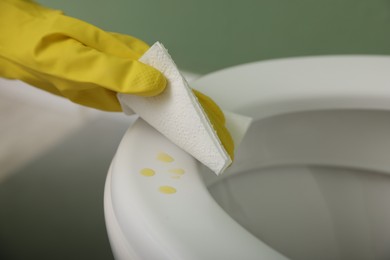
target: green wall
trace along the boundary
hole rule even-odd
[[[67,14],[87,21],[107,30],[130,34],[142,39],[149,43],[160,41],[169,49],[178,66],[186,70],[201,73],[206,73],[229,66],[252,61],[294,56],[332,54],[390,54],[390,2],[385,0],[243,0],[106,0],[37,0],[43,5],[64,10]]]

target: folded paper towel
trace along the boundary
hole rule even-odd
[[[174,143],[190,154],[217,174],[221,173],[233,162],[224,148],[202,107],[186,81],[177,68],[174,62],[162,44],[157,41],[140,59],[140,61],[157,69],[167,78],[168,83],[166,88],[162,94],[152,97],[142,97],[134,95],[124,94],[119,93],[118,98],[125,113],[130,114],[136,113],[147,122]],[[246,123],[245,132],[249,125],[249,121],[240,117],[228,116],[227,120],[234,118]],[[233,136],[237,136],[237,132],[240,137],[243,135],[243,131],[235,131]]]

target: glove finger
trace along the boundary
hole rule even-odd
[[[141,56],[148,50],[150,46],[146,43],[139,39],[129,35],[126,35],[113,32],[111,32],[109,33],[120,41],[126,44],[128,47],[129,48],[136,52]]]
[[[137,60],[147,48],[147,44],[142,41],[130,36],[129,37],[121,36],[107,32],[97,27],[78,19],[63,15],[60,11],[48,9],[31,1],[9,0],[0,1],[0,23],[4,23],[1,29],[0,40],[4,53],[16,50],[19,52],[7,53],[13,58],[17,57],[20,52],[20,57],[17,58],[22,60],[31,53],[26,53],[26,51],[33,51],[41,43],[41,39],[48,35],[59,34],[79,42],[84,45],[102,52],[115,56],[128,58]],[[9,26],[4,25],[9,24]]]
[[[39,71],[52,76],[74,82],[87,83],[92,83],[115,92],[148,96],[156,95],[162,92],[166,85],[166,79],[159,71],[149,66],[138,61],[111,55],[86,46],[72,39],[60,34],[45,37],[42,41],[42,44],[36,49],[35,56]],[[77,84],[64,88],[78,88]]]
[[[62,34],[79,42],[86,46],[104,53],[114,56],[137,60],[141,57],[144,52],[148,49],[148,45],[144,42],[134,37],[130,36],[121,35],[117,33],[109,33],[95,26],[81,20],[72,17],[61,15],[55,15],[49,19],[47,23],[51,24],[51,28],[53,28],[52,33],[57,33]]]
[[[193,90],[193,91],[197,97],[199,102],[202,106],[209,119],[221,142],[227,152],[233,161],[234,159],[234,142],[228,130],[225,125],[225,117],[222,111],[216,103],[210,98],[199,91]]]
[[[209,111],[209,113],[214,114],[217,119],[223,124],[225,124],[225,118],[224,114],[220,108],[211,98],[204,94],[194,89],[192,89],[192,90],[197,97],[198,99],[201,103],[204,109],[210,110]]]

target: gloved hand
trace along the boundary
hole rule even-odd
[[[46,8],[28,0],[0,0],[0,77],[12,79],[17,79],[57,95],[65,97],[78,104],[108,111],[122,111],[121,107],[116,97],[116,92],[146,96],[157,95],[163,91],[166,85],[166,79],[159,71],[147,65],[137,61],[149,47],[145,42],[130,36],[106,32],[85,22],[64,15],[59,11]],[[225,125],[225,119],[223,113],[211,99],[197,91],[194,91],[203,107],[226,150],[233,160],[234,143]]]
[[[0,0],[0,76],[11,79],[18,79],[50,92],[67,98],[76,103],[103,110],[112,111],[122,111],[116,96],[116,92],[146,96],[152,96],[161,93],[166,85],[166,79],[160,72],[149,66],[137,61],[150,46],[133,37],[106,32],[87,23],[64,15],[59,11],[48,9],[28,0]]]
[[[225,125],[225,118],[224,114],[217,104],[209,97],[198,91],[193,89],[194,94],[197,96],[199,102],[202,106],[208,117],[213,127],[222,143],[222,144],[229,155],[232,161],[234,160],[234,142],[230,134]]]

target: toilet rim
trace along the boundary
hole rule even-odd
[[[363,110],[386,111],[390,110],[390,56],[380,55],[328,55],[324,56],[314,56],[287,58],[256,62],[235,66],[217,71],[204,76],[193,82],[192,86],[213,98],[224,109],[245,115],[253,118],[254,122],[268,118],[309,111],[325,111],[330,110],[345,111]],[[205,178],[208,185],[241,172],[245,167],[239,166],[218,178],[212,177]],[[238,86],[242,86],[246,91],[242,92]],[[271,167],[276,166],[271,164],[263,167]],[[259,93],[257,96],[252,93]],[[383,169],[378,169],[380,173]]]
[[[109,191],[114,215],[129,246],[134,247],[141,257],[163,259],[163,255],[169,255],[170,259],[212,259],[213,255],[229,260],[233,256],[242,257],[242,253],[267,259],[287,259],[260,241],[239,225],[221,209],[208,192],[198,173],[198,164],[193,158],[174,145],[139,118],[126,132],[111,165]],[[192,85],[212,97],[225,109],[230,110],[260,119],[268,117],[297,111],[331,109],[390,109],[390,88],[386,89],[386,83],[390,83],[390,77],[384,76],[385,68],[390,69],[390,59],[386,57],[358,56],[354,57],[330,57],[300,58],[254,63],[236,67],[217,72],[200,79]],[[284,71],[288,77],[295,75],[295,80],[290,80],[289,88],[283,92],[273,84],[264,84],[263,95],[255,97],[253,93],[258,87],[259,81],[271,82]],[[310,84],[318,76],[326,77],[318,68],[330,69],[331,82],[341,83],[325,89],[324,81],[316,85]],[[164,151],[176,159],[173,164],[158,161],[155,156]],[[168,170],[173,168],[185,168],[186,173],[179,179],[174,180]],[[248,81],[246,93],[237,91],[237,84],[243,81],[235,77],[240,74]],[[176,187],[176,194],[161,194],[158,189],[161,185]],[[139,173],[145,167],[156,171],[155,175],[150,178]],[[358,73],[372,68],[376,66],[379,70],[375,71],[375,75]],[[344,75],[335,73],[346,65],[350,65]],[[147,245],[153,248],[153,252],[144,253],[141,249]],[[310,73],[310,78],[299,84],[299,78]],[[366,83],[374,80],[379,83],[368,89]],[[339,84],[350,82],[342,90]],[[351,81],[347,80],[350,75],[358,75]],[[211,258],[198,258],[207,254]],[[222,88],[224,95],[218,95]]]
[[[221,257],[228,259],[233,256],[237,257],[242,256],[242,249],[251,259],[255,256],[270,259],[286,259],[277,252],[260,241],[238,224],[218,206],[207,190],[198,172],[198,164],[194,158],[172,143],[141,119],[137,119],[124,136],[113,159],[108,177],[105,196],[112,197],[109,201],[105,200],[105,204],[109,203],[113,212],[107,212],[108,206],[105,206],[106,219],[109,214],[113,215],[130,250],[138,253],[139,259],[217,259]],[[162,162],[155,158],[162,152],[168,154],[174,158],[174,162]],[[160,186],[169,186],[176,189],[176,193],[170,194],[164,194],[159,191]],[[185,172],[179,179],[171,178],[177,176],[168,170],[182,168]],[[154,176],[142,176],[142,170],[147,168],[156,171]]]
[[[330,55],[326,56],[314,56],[279,59],[249,63],[224,69],[208,74],[193,82],[191,86],[207,95],[211,96],[223,109],[259,119],[288,113],[312,110],[343,109],[356,109],[389,110],[390,106],[389,100],[390,94],[390,56],[378,55]]]

